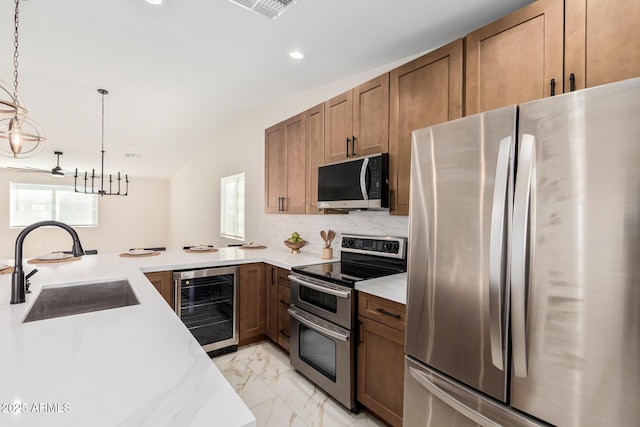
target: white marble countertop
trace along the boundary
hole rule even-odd
[[[230,265],[252,262],[265,262],[288,269],[292,266],[325,262],[318,256],[290,253],[285,249],[244,250],[237,248],[222,248],[216,253],[187,253],[183,251],[166,251],[157,256],[134,258],[119,257],[116,253],[84,256],[80,261],[36,265],[24,263],[25,273],[37,266],[39,272],[31,278],[31,292],[24,304],[9,305],[11,274],[0,275],[0,365],[2,369],[0,384],[0,425],[23,426],[212,426],[256,426],[254,417],[180,320],[144,276],[143,272]],[[140,303],[132,306],[25,323],[21,322],[43,286],[97,282],[123,278],[128,280]],[[14,264],[4,259],[0,264]]]
[[[357,282],[355,288],[356,290],[364,292],[383,298],[403,304],[406,304],[407,284],[407,273],[398,274]]]

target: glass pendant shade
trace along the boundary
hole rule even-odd
[[[14,118],[10,119],[9,126],[9,133],[8,137],[11,149],[14,155],[20,154],[22,150],[22,131],[18,119],[14,117]]]
[[[38,123],[27,117],[21,120],[15,116],[13,117],[0,119],[0,155],[7,157],[20,158],[26,158],[34,156],[41,152],[44,147],[46,139],[44,132]]]

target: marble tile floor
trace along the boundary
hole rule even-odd
[[[257,427],[384,427],[383,423],[363,411],[358,414],[353,414],[331,399],[320,389],[300,374],[290,365],[288,356],[267,340],[259,343],[241,348],[236,352],[212,358],[213,361],[255,416],[257,421]]]

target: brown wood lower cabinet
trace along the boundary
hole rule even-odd
[[[281,347],[288,353],[289,351],[290,329],[290,316],[288,312],[288,308],[290,304],[290,283],[288,277],[290,271],[282,268],[278,268],[278,306],[277,310],[278,314],[278,323],[277,344]]]
[[[264,276],[266,301],[265,308],[265,331],[266,336],[288,353],[289,349],[289,344],[290,326],[288,310],[290,302],[290,285],[288,277],[290,271],[286,269],[281,268],[264,263]]]
[[[402,426],[403,402],[404,356],[404,321],[405,309],[404,305],[363,293],[359,293],[359,333],[357,379],[357,400],[367,408],[392,426]]]
[[[277,343],[278,329],[278,267],[267,264],[265,263],[264,268],[266,288],[266,315],[265,332],[268,338]]]
[[[266,309],[267,293],[263,263],[251,263],[239,265],[238,293],[239,331],[239,346],[246,345],[264,339],[266,319]]]
[[[154,286],[169,305],[174,310],[174,293],[172,271],[160,271],[158,272],[152,272],[144,273],[147,278]]]

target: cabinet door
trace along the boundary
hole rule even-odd
[[[350,155],[361,156],[388,152],[389,142],[389,74],[386,73],[353,89],[353,137],[355,138]]]
[[[161,271],[159,272],[154,272],[144,273],[147,278],[154,286],[169,305],[174,310],[174,290],[172,272],[170,271]]]
[[[389,139],[390,167],[389,172],[391,196],[390,198],[391,214],[408,215],[412,131],[431,125],[461,117],[462,113],[462,99],[463,47],[462,40],[460,39],[390,71],[390,130]]]
[[[239,268],[239,315],[239,345],[242,346],[260,340],[265,331],[266,315],[266,291],[265,287],[263,263],[253,263],[249,264],[242,264]]]
[[[552,78],[556,83],[555,93],[562,93],[563,69],[563,34],[564,4],[563,0],[539,0],[465,36],[466,38],[466,115],[472,114],[550,96]]]
[[[286,180],[285,185],[286,191],[284,195],[285,199],[283,208],[285,213],[306,213],[306,115],[302,113],[289,119],[284,122],[284,134],[286,157]]]
[[[357,389],[357,400],[392,426],[402,426],[403,402],[404,333],[364,317],[360,316],[360,340],[358,350]]]
[[[565,0],[565,92],[569,91],[571,74],[575,75],[575,90],[640,76],[640,0]]]
[[[271,265],[265,264],[264,268],[267,298],[266,303],[266,312],[265,333],[272,341],[277,342],[278,328],[278,290],[277,267]]]
[[[285,183],[286,177],[286,152],[283,123],[280,123],[265,130],[265,213],[275,213],[280,212],[281,206],[281,198],[284,197],[286,189]]]
[[[306,145],[307,143],[306,159],[307,171],[306,178],[307,182],[306,201],[306,213],[319,213],[323,210],[318,209],[317,205],[318,181],[318,167],[324,163],[324,104],[320,104],[306,111],[307,132]]]
[[[347,159],[347,139],[351,140],[353,135],[352,122],[353,115],[352,90],[349,91],[335,97],[330,100],[325,102],[325,163],[330,163]],[[351,145],[349,142],[349,155],[351,152]]]

